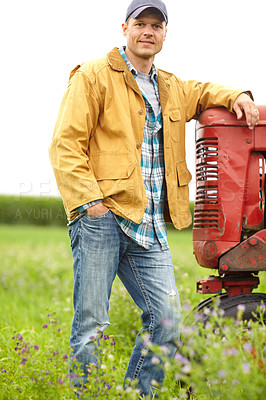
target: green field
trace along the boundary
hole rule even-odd
[[[72,314],[72,263],[67,228],[0,225],[0,253],[1,257],[0,286],[1,317],[0,328],[0,399],[76,399],[68,380],[68,345]],[[195,393],[190,397],[197,399],[262,399],[266,391],[265,372],[265,326],[256,322],[244,327],[241,321],[236,322],[230,321],[217,329],[218,314],[214,313],[208,326],[204,328],[204,336],[202,326],[183,327],[182,355],[171,362],[164,361],[167,372],[167,378],[160,399],[181,399],[186,397],[186,390],[180,387],[180,380],[194,387]],[[111,325],[102,341],[103,362],[100,377],[97,371],[92,372],[92,377],[84,398],[118,399],[122,398],[137,399],[138,395],[133,388],[124,393],[121,387],[128,360],[135,338],[136,333],[140,327],[140,312],[130,298],[120,282],[115,280],[110,306],[110,317]],[[195,292],[196,279],[206,277],[212,272],[199,267],[195,262],[192,249],[192,231],[178,232],[170,230],[168,236],[175,270],[176,282],[180,292],[185,315],[205,297]],[[266,286],[265,277],[261,273],[261,284],[258,291],[265,292]],[[161,350],[157,349],[159,356],[164,360]]]

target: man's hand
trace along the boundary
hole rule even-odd
[[[87,215],[92,217],[99,216],[107,212],[109,209],[102,204],[103,203],[99,203],[93,206],[92,206],[86,210]]]
[[[237,119],[241,119],[243,115],[244,114],[246,118],[247,126],[248,124],[249,129],[254,129],[255,125],[259,122],[259,112],[257,107],[255,104],[247,94],[243,93],[237,97],[233,106],[233,110],[235,111],[237,118]]]

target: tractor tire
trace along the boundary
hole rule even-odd
[[[201,313],[207,308],[213,311],[214,305],[218,300],[218,308],[224,311],[223,318],[232,318],[236,319],[238,315],[239,310],[238,306],[243,304],[244,308],[242,315],[242,320],[251,320],[256,321],[258,315],[257,308],[261,306],[262,302],[266,307],[266,294],[262,293],[247,293],[249,294],[235,295],[237,296],[228,297],[227,294],[223,294],[209,298],[205,300],[198,305],[194,311],[200,313]],[[202,317],[201,322],[207,322],[209,316],[203,313]],[[263,319],[266,321],[266,312]]]

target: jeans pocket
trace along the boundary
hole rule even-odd
[[[85,217],[86,218],[90,221],[97,221],[102,220],[107,217],[108,217],[109,213],[111,213],[111,211],[109,208],[106,212],[100,215],[96,216],[89,216],[86,212]]]

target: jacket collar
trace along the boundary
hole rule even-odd
[[[115,47],[107,54],[107,58],[110,66],[115,70],[123,72],[124,71],[128,68],[127,67],[121,55],[118,50],[119,49]]]
[[[142,96],[141,92],[137,83],[131,72],[128,68],[117,48],[112,49],[107,55],[107,57],[110,67],[117,71],[123,72],[126,83],[137,93]]]
[[[134,77],[128,68],[123,58],[116,47],[110,51],[107,55],[108,62],[111,68],[117,71],[123,72],[125,79],[126,83],[137,93],[141,95],[141,92]],[[169,90],[170,86],[168,78],[165,78],[162,73],[158,70],[158,78],[159,93],[162,112],[164,112],[169,96]]]

